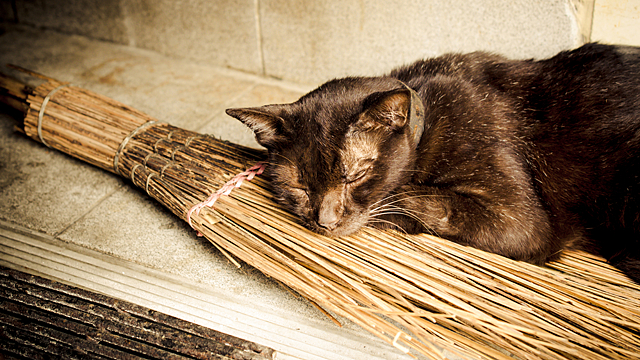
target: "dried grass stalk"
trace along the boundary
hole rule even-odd
[[[214,208],[205,207],[191,218],[194,227],[238,265],[238,259],[256,268],[324,308],[352,320],[402,351],[443,360],[443,349],[466,357],[500,359],[626,359],[640,355],[640,292],[638,287],[599,258],[585,253],[566,252],[561,260],[542,267],[514,261],[427,235],[411,236],[367,228],[356,235],[336,239],[320,236],[300,226],[295,218],[273,202],[268,179],[260,175],[217,201]],[[154,119],[115,101],[76,87],[63,87],[49,100],[42,122],[42,137],[48,145],[107,170],[120,173],[183,219],[191,207],[203,201],[235,175],[264,158],[263,152],[212,138],[162,123],[153,124],[129,138],[132,132]],[[38,87],[28,99],[30,109],[24,121],[24,133],[37,140],[38,117],[43,99],[61,83],[50,81]],[[124,140],[127,145],[118,152]]]

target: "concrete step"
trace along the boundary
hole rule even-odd
[[[327,320],[306,318],[276,304],[265,304],[253,296],[230,293],[218,288],[203,285],[187,278],[166,273],[72,244],[66,243],[47,235],[0,221],[0,265],[119,299],[242,339],[271,347],[277,351],[276,359],[330,360],[337,359],[409,359],[406,355],[369,334],[347,326],[340,328]]]

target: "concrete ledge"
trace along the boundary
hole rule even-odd
[[[277,305],[268,306],[249,296],[240,296],[204,286],[182,277],[170,275],[78,246],[61,242],[57,239],[0,221],[0,265],[124,300],[221,332],[271,347],[277,351],[276,358],[280,360],[395,359],[399,360],[411,358],[367,333],[346,328],[339,328],[327,322],[309,320]]]

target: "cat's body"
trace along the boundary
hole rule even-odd
[[[347,235],[366,225],[395,228],[411,233],[430,232],[451,240],[517,259],[541,264],[559,254],[564,248],[581,248],[601,254],[636,280],[640,282],[640,49],[590,44],[543,61],[515,61],[484,53],[453,54],[422,61],[394,70],[388,76],[347,78],[330,81],[291,104],[227,111],[253,129],[259,142],[270,151],[270,170],[276,194],[310,229],[331,236]],[[404,84],[415,91],[424,105],[424,129],[419,135],[410,119],[411,93]]]

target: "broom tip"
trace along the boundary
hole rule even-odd
[[[52,78],[41,74],[36,72],[22,67],[17,65],[11,64],[5,64],[5,67],[9,69],[17,71],[35,78],[47,81],[54,81],[56,80]],[[34,87],[39,85],[43,83],[41,82],[34,86]]]

